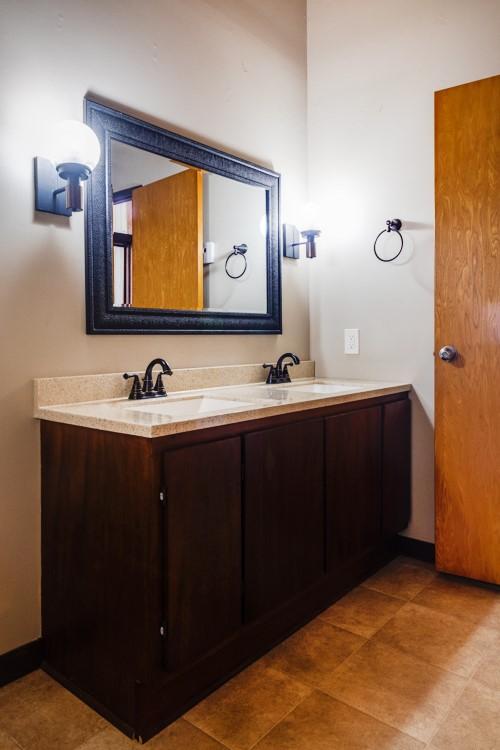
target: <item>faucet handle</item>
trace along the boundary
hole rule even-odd
[[[128,379],[133,378],[133,383],[132,388],[128,397],[130,401],[131,400],[138,400],[143,398],[143,393],[141,385],[140,378],[138,374],[132,374],[124,373],[123,376],[124,379]]]
[[[166,396],[167,394],[163,381],[162,377],[162,373],[160,372],[157,377],[156,380],[155,385],[153,389],[157,395],[162,396]]]
[[[287,382],[287,383],[291,382],[290,373],[289,375],[288,369],[289,367],[293,367],[294,366],[294,362],[290,362],[286,364],[285,364],[282,372],[283,382]]]
[[[273,384],[278,381],[276,380],[277,374],[277,369],[275,365],[274,364],[264,363],[266,364],[262,364],[263,368],[269,368],[269,372],[266,380],[266,384]]]

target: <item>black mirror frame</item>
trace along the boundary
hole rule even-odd
[[[194,333],[221,334],[282,334],[280,226],[280,174],[111,108],[89,98],[84,98],[85,121],[97,135],[101,145],[101,160],[88,180],[86,206],[86,313],[88,334],[185,334]],[[112,287],[111,165],[110,160],[111,138],[127,144],[266,189],[268,222],[267,263],[267,313],[215,312],[172,310],[164,312],[157,309],[117,308],[113,306]]]

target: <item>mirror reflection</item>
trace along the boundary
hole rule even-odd
[[[111,158],[113,254],[113,307],[129,307],[146,309],[267,313],[267,294],[268,198],[266,189],[222,176],[137,148],[116,140],[111,141]]]

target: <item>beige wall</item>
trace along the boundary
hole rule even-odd
[[[494,0],[308,0],[309,177],[312,197],[321,205],[323,236],[311,279],[311,355],[317,362],[317,372],[352,377],[405,380],[414,383],[413,470],[413,512],[408,534],[419,539],[433,540],[433,273],[434,257],[433,132],[433,91],[500,73],[500,4]],[[398,264],[382,264],[374,258],[372,247],[375,236],[384,226],[386,218],[400,217],[406,224],[406,252]],[[343,328],[361,328],[361,355],[343,355]]]
[[[0,538],[0,654],[39,635],[39,465],[38,426],[32,419],[31,381],[34,376],[104,372],[140,368],[154,355],[165,355],[174,367],[267,361],[289,348],[305,358],[310,353],[307,296],[307,264],[286,263],[284,270],[284,336],[86,336],[84,330],[84,216],[76,215],[69,221],[33,215],[32,158],[43,153],[50,128],[61,119],[82,117],[82,97],[89,92],[125,106],[187,134],[283,172],[283,218],[293,219],[303,199],[305,168],[305,0],[149,0],[140,4],[119,0],[25,0],[3,0],[0,10],[0,164],[1,225],[0,316],[1,325]]]

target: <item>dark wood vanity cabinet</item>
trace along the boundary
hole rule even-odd
[[[403,399],[384,405],[383,409],[382,500],[382,527],[384,538],[389,539],[408,525],[411,511],[411,403],[409,399]]]
[[[153,439],[124,435],[49,422],[42,422],[42,603],[45,668],[129,735],[148,739],[218,685],[294,631],[394,555],[394,536],[408,524],[410,508],[410,403],[407,393],[402,393]]]
[[[162,530],[165,573],[163,577],[165,621],[164,654],[166,667],[170,672],[183,668],[234,634],[242,625],[242,568],[241,439],[236,437],[177,449],[165,453],[163,461],[165,486],[162,507]]]
[[[345,564],[356,559],[380,544],[382,525],[382,487],[381,483],[382,469],[382,405],[325,418],[325,485],[327,557],[327,570],[333,574]]]
[[[275,609],[278,605],[303,591],[324,573],[324,508],[323,485],[324,460],[323,441],[323,420],[311,420],[251,433],[244,436],[244,573],[245,584],[244,607],[245,621],[251,621]]]

